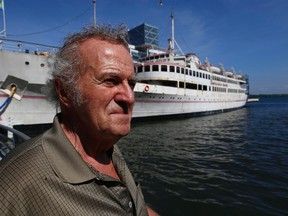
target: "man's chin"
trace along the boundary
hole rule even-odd
[[[121,128],[118,128],[118,132],[119,136],[125,136],[129,134],[131,129],[130,126],[131,125],[127,126],[118,126]]]
[[[130,122],[129,123],[123,124],[119,124],[116,126],[115,124],[116,128],[114,128],[115,132],[120,136],[122,137],[127,135],[129,134],[131,129]]]

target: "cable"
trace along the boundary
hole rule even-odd
[[[7,41],[21,43],[29,44],[30,45],[43,46],[51,48],[56,48],[56,49],[60,47],[56,46],[47,45],[38,43],[24,41],[18,40],[9,39],[1,37],[0,36],[0,41],[3,40],[3,41]]]
[[[2,108],[6,106],[10,101],[13,97],[16,91],[16,87],[15,85],[11,86],[10,92],[11,90],[11,92],[9,96],[8,96],[4,102],[0,107],[0,110],[2,110]]]
[[[91,7],[90,5],[86,10],[77,16],[75,17],[71,20],[61,25],[45,30],[37,32],[32,33],[20,34],[7,34],[7,36],[13,36],[11,37],[18,36],[27,36],[39,34],[45,33],[56,30],[57,29],[62,28],[64,26],[69,24],[75,20],[82,16],[86,13],[88,12],[88,11]]]
[[[7,97],[3,104],[0,106],[0,110],[2,110],[2,108],[6,106],[9,102],[11,99],[11,97]]]

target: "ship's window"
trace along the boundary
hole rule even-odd
[[[185,69],[185,74],[188,75],[188,69]]]
[[[159,66],[157,65],[152,65],[152,71],[159,71]]]
[[[194,70],[193,73],[194,78],[196,73]]]
[[[199,77],[199,72],[197,71],[196,73],[196,77]]]
[[[177,81],[173,81],[165,80],[167,81],[162,81],[160,85],[168,86],[173,87],[177,87]]]
[[[146,65],[144,68],[145,72],[149,72],[150,70],[150,65]]]
[[[184,88],[184,82],[179,82],[179,86],[180,88]]]
[[[167,65],[161,65],[161,71],[163,72],[167,72]]]
[[[203,90],[206,91],[207,91],[207,86],[205,85],[203,85]]]
[[[192,70],[189,70],[189,75],[192,76]]]
[[[170,72],[175,72],[175,67],[174,66],[170,66]]]
[[[137,70],[138,73],[143,72],[143,68],[144,67],[140,66],[138,68],[138,72]]]
[[[191,89],[197,89],[197,84],[190,83],[186,83],[186,88]]]
[[[180,68],[178,67],[176,67],[176,72],[179,73],[180,73]]]
[[[181,74],[184,74],[184,68],[181,68]]]
[[[46,65],[43,63],[41,63],[40,66],[43,67]]]
[[[29,65],[30,64],[27,60],[25,63],[25,65]]]
[[[198,86],[198,90],[202,90],[202,85],[199,84]]]

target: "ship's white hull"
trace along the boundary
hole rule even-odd
[[[245,106],[247,100],[233,101],[223,101],[219,102],[209,101],[204,101],[204,99],[198,98],[192,98],[187,101],[187,95],[180,100],[167,100],[161,95],[153,95],[156,97],[162,97],[163,99],[159,100],[146,98],[145,99],[137,100],[134,107],[133,116],[135,118],[143,117],[164,116],[178,115],[204,113],[222,111],[239,108]]]
[[[230,95],[224,96],[225,93],[211,94],[211,92],[190,92],[190,95],[154,93],[138,92],[140,91],[135,90],[135,103],[133,111],[133,119],[161,116],[167,116],[178,115],[193,114],[209,112],[222,111],[239,108],[245,106],[248,97],[244,95],[234,95],[233,99]],[[31,92],[26,92],[21,101],[16,100],[12,100],[7,109],[1,116],[0,123],[10,127],[17,125],[21,125],[42,124],[51,123],[54,116],[59,110],[50,103],[48,101],[44,95],[38,94],[34,94]],[[4,97],[2,97],[0,101],[4,101]],[[174,90],[172,87],[170,92]],[[175,87],[174,91],[178,91]]]
[[[245,106],[247,99],[247,94],[233,94],[233,95],[226,93],[187,90],[183,91],[177,88],[170,87],[156,86],[149,86],[149,90],[155,88],[150,92],[140,90],[145,88],[145,84],[137,84],[135,90],[135,98],[136,102],[134,106],[133,117],[136,118],[178,115],[195,114],[199,113],[222,111],[239,108]],[[163,94],[163,90],[167,92]]]
[[[0,123],[7,126],[12,127],[16,125],[27,125],[42,124],[51,123],[54,117],[57,112],[57,108],[52,105],[43,94],[36,94],[32,92],[26,91],[23,97],[20,101],[15,99],[11,100],[11,102],[6,109],[2,111],[0,119]],[[7,96],[1,93],[0,102],[1,104]]]

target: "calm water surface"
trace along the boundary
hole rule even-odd
[[[121,140],[119,145],[135,178],[141,183],[146,202],[162,215],[279,215],[288,215],[288,98],[261,98],[260,102],[248,104],[245,108],[230,112],[202,117],[156,122],[137,123],[133,127],[130,135]]]

